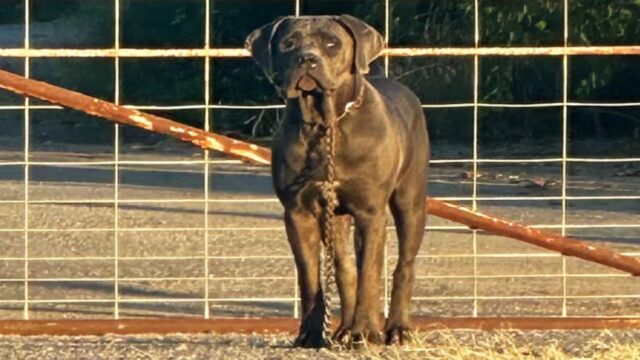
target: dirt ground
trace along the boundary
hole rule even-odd
[[[26,274],[27,270],[30,319],[112,318],[117,310],[119,317],[203,316],[207,303],[211,317],[293,316],[297,312],[294,268],[282,226],[282,209],[273,196],[267,168],[223,162],[216,154],[210,167],[209,192],[205,195],[202,155],[192,150],[160,152],[142,147],[122,149],[118,180],[118,208],[113,203],[116,190],[113,164],[50,166],[41,162],[112,161],[113,155],[84,146],[82,151],[33,151],[30,160],[28,196],[30,203],[26,211],[23,165],[0,165],[0,247],[4,249],[0,267],[0,319],[23,319]],[[530,245],[479,232],[475,240],[471,230],[432,216],[417,263],[417,280],[412,313],[423,316],[472,316],[475,310],[478,316],[561,316],[565,307],[567,316],[640,316],[640,282],[617,271],[573,258],[566,258]],[[0,338],[0,350],[9,358],[17,353],[22,358],[169,358],[231,357],[243,354],[251,358],[337,358],[354,356],[364,358],[456,358],[486,358],[485,353],[473,354],[478,345],[476,337],[506,344],[497,356],[527,357],[533,351],[553,359],[577,353],[567,350],[582,337],[595,341],[605,334],[584,332],[517,334],[456,333],[440,343],[441,334],[424,333],[425,341],[406,349],[376,349],[373,353],[343,354],[288,350],[289,336],[154,336],[142,337]],[[477,204],[481,212],[557,231],[561,221],[561,189],[561,164],[479,164],[478,193],[479,197],[546,197],[526,200],[480,200]],[[630,254],[640,256],[640,202],[633,198],[610,200],[568,200],[566,218],[569,234]],[[640,196],[640,181],[631,165],[602,163],[569,167],[568,196]],[[429,183],[431,196],[465,198],[472,197],[471,166],[434,165]],[[603,353],[582,349],[586,354],[605,354],[615,343],[637,355],[638,333],[617,334],[628,340],[602,341]],[[395,236],[389,220],[386,275],[392,274],[396,251]],[[0,162],[23,161],[20,152],[1,151]],[[523,339],[531,336],[546,343],[532,351]],[[156,160],[166,163],[150,165],[136,163]],[[25,217],[28,222],[28,245],[24,234]],[[24,260],[26,243],[29,257],[27,267]],[[177,164],[171,162],[187,160],[196,164]],[[470,200],[456,202],[471,207]],[[454,346],[446,341],[463,342]],[[499,351],[492,345],[485,350]]]

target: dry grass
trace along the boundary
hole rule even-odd
[[[403,359],[410,358],[410,353],[416,353],[416,358],[443,359],[527,359],[532,358],[555,359],[590,358],[607,359],[640,359],[640,346],[637,338],[630,334],[590,331],[532,331],[528,332],[512,331],[487,332],[469,331],[436,331],[419,335],[417,340],[412,344],[412,348],[393,348],[390,356],[384,355],[383,358],[396,359]]]
[[[470,331],[433,331],[419,333],[411,344],[397,347],[373,346],[363,350],[337,351],[306,349],[291,349],[292,337],[284,335],[253,336],[233,335],[170,335],[82,337],[0,337],[0,358],[5,359],[217,359],[403,359],[577,359],[606,359],[625,360],[640,359],[640,332],[618,331],[506,331],[492,332]]]

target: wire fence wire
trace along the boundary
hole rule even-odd
[[[22,179],[4,182],[10,194],[0,198],[0,240],[7,250],[0,258],[0,316],[5,318],[120,317],[182,315],[201,316],[299,316],[297,277],[279,217],[281,208],[270,192],[267,172],[205,151],[196,157],[189,153],[131,156],[122,150],[124,129],[115,124],[111,158],[74,155],[74,151],[63,152],[63,161],[34,147],[30,137],[33,111],[61,110],[59,106],[38,104],[26,97],[21,105],[0,105],[0,111],[23,111],[24,135],[22,158],[0,162],[0,170],[21,169]],[[585,219],[569,209],[572,202],[623,204],[640,200],[640,195],[615,195],[600,188],[587,189],[588,195],[572,195],[568,193],[569,165],[640,163],[640,157],[597,158],[571,157],[568,151],[568,109],[572,107],[639,107],[640,102],[614,103],[585,103],[568,101],[568,66],[571,55],[640,54],[640,46],[571,47],[568,43],[568,0],[564,0],[564,45],[560,47],[480,47],[479,0],[474,1],[474,46],[470,48],[395,48],[384,51],[385,73],[388,77],[390,56],[473,56],[473,102],[423,105],[424,109],[468,108],[473,111],[472,157],[432,160],[445,171],[430,182],[451,184],[451,174],[467,168],[472,174],[465,183],[470,189],[470,196],[443,196],[439,199],[464,202],[472,208],[502,213],[505,217],[532,223],[535,228],[554,229],[565,235],[577,234],[622,237],[627,242],[611,244],[626,255],[639,256],[640,215],[632,211],[597,211]],[[629,276],[577,260],[431,218],[425,243],[417,262],[418,274],[414,299],[416,314],[442,316],[510,315],[515,316],[640,316],[640,285]],[[204,103],[175,106],[126,104],[133,109],[167,111],[202,110],[205,130],[211,130],[217,109],[238,110],[283,109],[283,105],[223,105],[211,103],[211,58],[248,57],[246,50],[211,48],[211,0],[203,0],[205,10],[204,47],[195,49],[130,49],[121,47],[121,0],[114,0],[115,42],[112,49],[32,49],[30,45],[30,0],[24,0],[24,48],[0,49],[0,57],[24,58],[24,76],[31,77],[31,58],[113,58],[114,100],[121,105],[121,58],[200,57],[204,59]],[[479,156],[479,110],[483,108],[538,108],[553,107],[562,110],[562,152],[557,157],[495,159]],[[562,60],[562,102],[519,104],[484,103],[479,100],[480,58],[492,55],[517,56],[560,56]],[[480,170],[492,166],[540,166],[559,166],[560,188],[556,195],[528,195],[482,196]],[[385,252],[384,282],[385,312],[389,302],[390,279],[395,259],[394,228],[388,225],[388,243]],[[390,0],[385,0],[385,38],[388,43],[390,31]],[[300,15],[300,0],[295,0],[295,16]],[[543,210],[550,204],[556,210]]]

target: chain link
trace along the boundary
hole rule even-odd
[[[323,328],[322,335],[324,344],[332,349],[339,346],[333,339],[332,318],[332,301],[331,292],[334,288],[336,283],[335,260],[335,246],[336,241],[335,222],[335,210],[339,204],[336,190],[340,183],[336,179],[336,166],[335,162],[337,135],[337,123],[353,109],[358,108],[363,100],[364,86],[356,86],[359,90],[356,100],[347,104],[344,112],[340,116],[336,116],[334,105],[334,91],[326,91],[323,107],[325,116],[325,131],[322,135],[327,160],[326,165],[326,180],[317,183],[324,204],[322,219],[322,237],[323,253],[321,259],[321,275],[324,307]]]
[[[322,288],[323,292],[324,307],[323,330],[322,334],[325,345],[331,347],[335,346],[332,335],[332,301],[331,292],[334,288],[335,282],[335,250],[334,246],[336,238],[334,225],[335,213],[335,209],[338,205],[336,189],[339,184],[335,179],[335,120],[330,117],[327,125],[328,127],[324,137],[324,141],[327,157],[327,175],[326,180],[318,183],[318,184],[324,203],[322,222],[323,258],[321,259],[323,272],[322,276],[323,284]]]

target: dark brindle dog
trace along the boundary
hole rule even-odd
[[[426,172],[429,159],[429,145],[425,119],[418,99],[408,88],[389,79],[367,76],[369,64],[378,56],[384,45],[384,40],[376,30],[352,16],[283,17],[258,29],[248,36],[246,46],[286,100],[286,117],[273,144],[272,176],[276,193],[284,207],[286,229],[299,274],[299,283],[302,300],[302,323],[296,344],[303,346],[322,346],[323,295],[320,288],[319,260],[322,231],[320,221],[323,209],[322,197],[317,184],[326,178],[326,152],[318,145],[326,124],[326,100],[330,98],[337,113],[335,166],[338,202],[336,224],[338,233],[335,248],[336,279],[341,300],[342,322],[335,336],[342,342],[352,336],[353,341],[382,341],[381,324],[381,275],[385,240],[386,208],[388,204],[395,221],[399,243],[399,259],[394,274],[390,311],[384,332],[388,343],[402,342],[410,326],[409,309],[414,277],[414,261],[422,240],[425,221]],[[348,256],[349,215],[354,219],[356,267]]]

